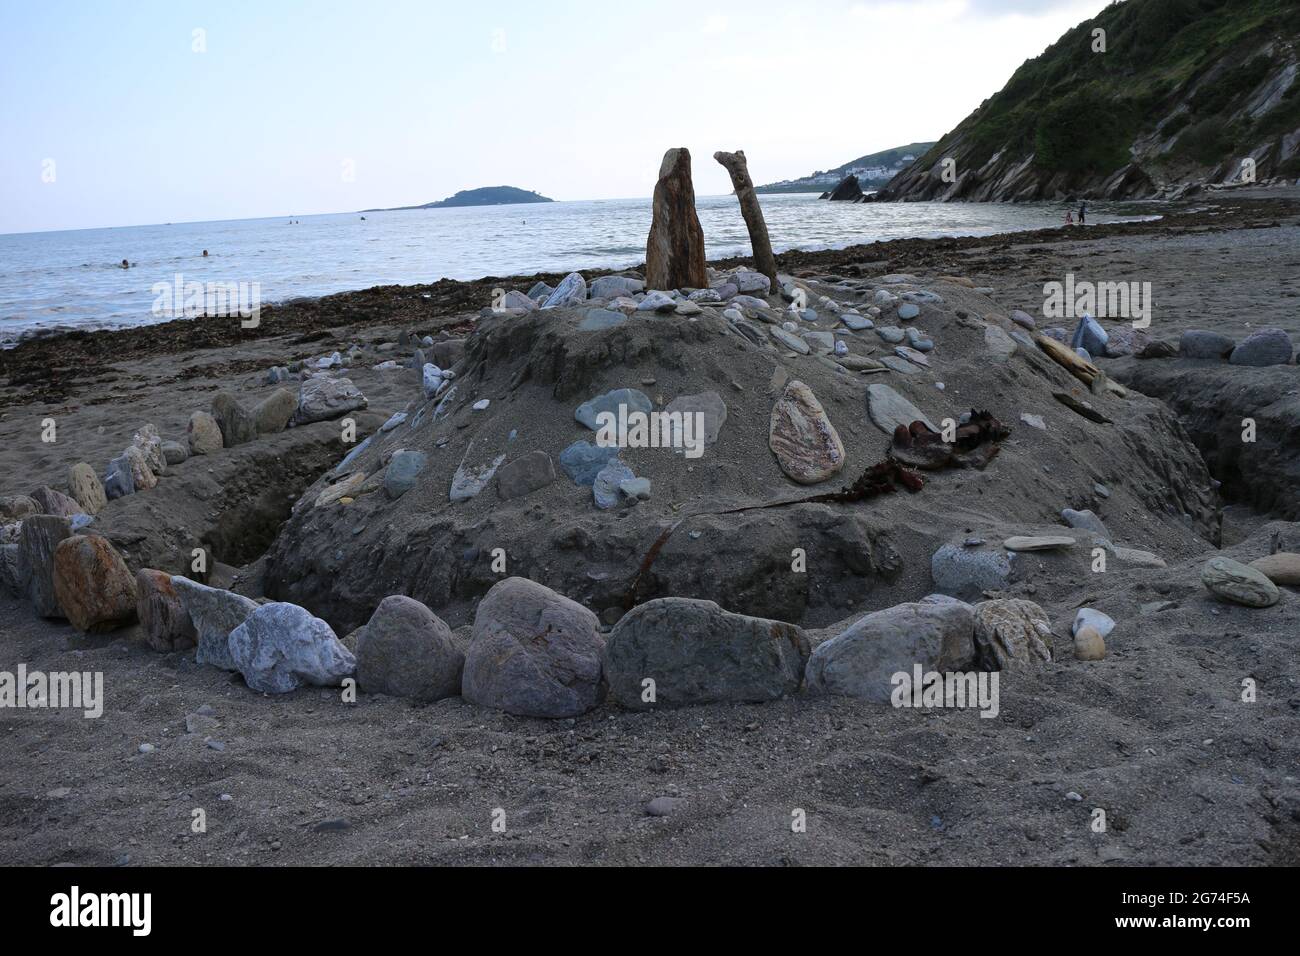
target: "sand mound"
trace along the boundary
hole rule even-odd
[[[505,575],[526,576],[573,598],[612,622],[634,602],[670,595],[706,598],[736,612],[816,626],[864,609],[917,599],[933,590],[931,555],[945,544],[981,539],[971,550],[998,550],[1005,536],[1063,531],[1061,509],[1092,509],[1107,521],[1115,544],[1172,557],[1202,552],[1218,536],[1216,502],[1201,458],[1166,407],[1139,395],[1092,394],[1001,315],[987,296],[956,282],[885,277],[829,283],[799,283],[814,311],[793,313],[781,296],[661,306],[667,311],[630,311],[647,293],[609,302],[587,299],[569,307],[483,315],[441,392],[427,399],[414,382],[407,413],[308,489],[266,557],[267,596],[303,605],[344,633],[364,623],[383,597],[402,592],[428,605],[454,625],[469,621],[476,600]],[[885,457],[895,417],[909,404],[937,428],[974,408],[986,410],[1012,430],[989,466],[925,472],[925,488],[857,502],[753,508],[844,487]],[[629,389],[609,401],[652,410],[701,409],[718,434],[698,458],[667,448],[622,448],[624,469],[607,470],[594,488],[571,480],[572,444],[598,437],[574,416],[579,407],[617,389]],[[772,450],[773,407],[796,380],[811,390],[843,447],[839,472],[814,486],[795,483]],[[1017,560],[1005,588],[1012,593],[1087,574],[1092,537],[1074,531],[1079,545],[1066,552]],[[909,327],[934,350],[899,354],[879,331]],[[1054,392],[1089,403],[1113,423],[1093,422],[1065,405]],[[713,286],[733,297],[736,277],[717,276]],[[888,387],[873,410],[868,410],[868,385]],[[631,477],[650,479],[649,498],[638,498]],[[676,526],[639,578],[660,536]],[[799,548],[813,574],[797,570]]]

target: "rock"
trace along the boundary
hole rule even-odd
[[[117,458],[110,460],[104,476],[103,482],[106,498],[111,501],[124,496],[134,494],[136,490],[130,463],[124,454]]]
[[[621,276],[603,276],[594,280],[590,285],[590,294],[592,298],[612,299],[621,296],[631,296],[645,289],[645,283],[638,279]]]
[[[897,346],[894,350],[896,355],[919,366],[925,367],[929,367],[929,361],[923,353],[907,346]]]
[[[620,449],[616,447],[601,447],[581,439],[566,447],[559,456],[560,466],[575,484],[583,486],[591,486],[600,470],[612,459],[618,456]]]
[[[764,274],[752,271],[743,271],[729,276],[731,282],[735,284],[739,293],[766,296],[771,292],[771,283],[769,278]]]
[[[461,361],[465,352],[466,342],[465,338],[450,338],[434,343],[432,347],[433,360],[435,364],[444,369],[452,369]]]
[[[782,345],[800,354],[810,354],[812,348],[804,339],[778,326],[769,326],[768,330],[772,337]]]
[[[1184,330],[1181,335],[1179,345],[1179,355],[1184,358],[1222,360],[1228,356],[1235,348],[1234,340],[1220,333],[1206,330]]]
[[[593,495],[596,508],[607,510],[616,506],[620,500],[620,484],[634,480],[636,476],[628,466],[616,457],[605,464],[593,481]]]
[[[898,306],[897,313],[898,318],[905,321],[916,318],[920,312],[920,308],[913,303],[908,302]]]
[[[258,404],[251,413],[257,434],[275,434],[285,430],[297,410],[297,399],[291,391],[282,388],[277,390]]]
[[[553,288],[546,283],[539,281],[527,293],[530,298],[537,302],[545,300],[552,292]]]
[[[395,500],[403,495],[413,487],[427,463],[427,456],[418,450],[400,449],[395,451],[385,472],[382,489],[389,498]]]
[[[1120,325],[1110,330],[1108,340],[1102,353],[1108,357],[1119,357],[1136,354],[1144,350],[1150,341],[1149,337],[1145,332],[1134,329],[1130,326]]]
[[[829,353],[833,351],[835,346],[835,339],[833,333],[828,331],[805,331],[800,335],[808,344],[811,349],[816,352]]]
[[[229,634],[230,657],[250,688],[261,693],[285,693],[306,685],[337,686],[356,669],[356,659],[339,641],[328,624],[293,604],[275,602],[260,606]]]
[[[521,292],[510,290],[502,297],[500,308],[504,310],[529,312],[537,310],[539,306],[535,300]]]
[[[1070,527],[1088,531],[1108,541],[1113,541],[1111,534],[1098,516],[1090,510],[1077,510],[1066,508],[1061,513],[1061,517]]]
[[[728,612],[712,601],[673,597],[647,601],[623,615],[608,637],[604,668],[612,698],[627,708],[645,709],[724,702],[756,702],[774,700],[798,692],[810,651],[809,641],[799,626]],[[646,700],[647,680],[653,680],[653,700]]]
[[[1036,328],[1036,320],[1030,315],[1022,310],[1017,309],[1010,312],[1010,319],[1013,323],[1031,331]]]
[[[977,666],[985,670],[1004,670],[1019,664],[1034,664],[1052,661],[1051,641],[1052,635],[1049,617],[1040,606],[1030,601],[1019,599],[999,599],[979,603],[974,606],[974,644]]]
[[[1164,568],[1168,566],[1162,558],[1148,551],[1115,547],[1114,552],[1117,559],[1126,564],[1150,568]]]
[[[704,304],[716,304],[722,302],[723,298],[717,289],[713,288],[703,288],[692,291],[688,296],[688,300],[694,302]],[[735,286],[731,286],[733,296],[738,291]]]
[[[1104,659],[1106,652],[1105,642],[1101,634],[1088,625],[1079,629],[1074,635],[1073,646],[1075,658],[1082,661],[1098,661]]]
[[[153,649],[162,652],[186,649],[197,643],[197,632],[183,600],[172,582],[172,575],[157,570],[142,568],[136,574],[136,611],[147,642]]]
[[[111,630],[131,622],[136,616],[136,589],[135,580],[121,556],[107,539],[97,535],[72,535],[59,542],[54,554],[54,585],[55,597],[64,615],[75,628],[84,632]]]
[[[1020,414],[1020,421],[1029,426],[1039,430],[1047,430],[1047,426],[1042,416],[1026,413]]]
[[[581,404],[575,411],[575,417],[577,421],[592,430],[599,430],[598,416],[603,412],[613,413],[616,422],[618,420],[621,406],[626,408],[625,414],[636,412],[649,413],[653,408],[653,404],[647,395],[636,389],[621,388],[610,391]]]
[[[70,521],[66,517],[50,515],[32,515],[23,520],[18,542],[17,561],[17,585],[25,590],[35,609],[37,616],[45,618],[60,618],[65,616],[56,594],[55,581],[55,556],[57,548],[62,541],[72,536]]]
[[[585,280],[580,273],[574,272],[567,275],[544,300],[541,304],[542,309],[569,307],[574,307],[583,303],[587,297],[587,288]]]
[[[354,383],[346,378],[313,377],[302,382],[299,390],[298,405],[292,424],[301,425],[333,419],[348,412],[366,408],[369,402]]]
[[[256,424],[252,415],[229,392],[220,392],[214,399],[212,405],[212,415],[219,427],[225,447],[232,447],[255,440],[257,434]]]
[[[522,497],[550,484],[556,480],[556,474],[551,457],[546,451],[537,450],[526,454],[504,465],[498,470],[496,478],[498,495],[504,500]]]
[[[1171,358],[1178,354],[1178,347],[1169,342],[1158,340],[1150,340],[1136,353],[1136,358],[1143,360]]]
[[[829,194],[827,198],[831,201],[858,201],[864,196],[861,187],[856,175],[850,174],[840,181]]]
[[[1081,627],[1092,627],[1103,638],[1107,637],[1115,627],[1115,621],[1103,613],[1091,608],[1083,607],[1078,610],[1071,628],[1073,634],[1077,634]]]
[[[809,694],[830,694],[859,698],[878,703],[889,703],[895,686],[892,676],[901,672],[911,677],[916,664],[924,671],[952,672],[969,670],[974,659],[974,615],[971,607],[960,602],[920,603],[902,604],[866,615],[843,631],[819,645],[810,656],[805,674]]]
[[[637,310],[645,312],[649,311],[666,313],[674,311],[677,307],[677,302],[668,293],[661,291],[651,291],[638,303]]]
[[[190,450],[184,445],[175,441],[166,440],[162,444],[162,449],[165,461],[168,466],[174,466],[182,463],[190,457]]]
[[[38,506],[42,514],[57,515],[70,518],[76,515],[84,514],[82,506],[74,499],[45,485],[33,492],[30,497]]]
[[[441,369],[435,364],[426,362],[421,365],[421,381],[422,393],[426,399],[433,399],[441,389],[445,381]]]
[[[664,796],[660,796],[649,801],[644,808],[646,815],[653,817],[665,817],[670,815],[678,809],[684,802],[681,798],[676,798]]]
[[[682,414],[703,417],[691,419],[695,422],[703,421],[703,431],[692,425],[692,434],[696,440],[702,438],[704,446],[713,445],[718,439],[720,431],[727,418],[727,407],[725,402],[717,392],[711,391],[693,395],[681,395],[673,399],[663,410],[666,415]],[[673,447],[680,450],[685,441],[678,441],[674,425]]]
[[[840,321],[849,329],[855,331],[864,331],[874,328],[874,324],[870,319],[855,313],[845,313],[840,315]]]
[[[872,384],[867,387],[867,411],[873,422],[888,435],[892,436],[897,426],[902,425],[906,427],[915,421],[921,421],[934,432],[940,431],[924,414],[901,395],[889,386],[881,384]]]
[[[635,477],[620,482],[618,486],[620,493],[629,499],[642,500],[648,500],[651,496],[651,481],[647,478],[639,478]]]
[[[1061,549],[1071,547],[1076,543],[1076,539],[1064,536],[1014,536],[1006,539],[1003,543],[1004,548],[1009,551],[1020,551],[1024,552]]]
[[[1090,315],[1085,313],[1080,319],[1075,331],[1071,340],[1071,347],[1076,349],[1083,348],[1092,355],[1099,356],[1103,354],[1109,338],[1107,331]]]
[[[6,593],[14,597],[23,597],[24,585],[20,580],[19,569],[19,544],[15,542],[0,544],[0,594]]]
[[[402,595],[393,595],[384,599],[366,624],[356,632],[356,673],[359,689],[367,693],[380,693],[426,703],[460,695],[465,656],[447,624],[420,602]]]
[[[461,694],[467,702],[503,710],[516,716],[560,718],[577,716],[599,704],[602,694],[602,661],[604,646],[595,614],[575,602],[525,578],[511,577],[497,583],[488,591],[477,608],[470,645],[466,655]]]
[[[815,484],[831,478],[841,470],[845,462],[845,450],[837,432],[811,389],[800,381],[791,381],[785,387],[770,416],[769,445],[783,472],[799,484]]]
[[[1017,348],[1016,342],[1000,327],[991,324],[985,328],[984,337],[986,350],[991,353],[994,361],[1001,363],[1006,362],[1015,352]]]
[[[199,455],[211,454],[221,450],[225,446],[218,423],[215,418],[205,412],[197,411],[191,415],[187,428],[187,439],[189,448],[192,454]]]
[[[171,578],[171,582],[194,626],[197,636],[196,663],[208,664],[230,671],[239,670],[231,654],[228,640],[230,633],[256,611],[259,605],[250,599],[227,590],[205,586],[177,574]]]
[[[673,148],[665,153],[652,199],[652,222],[647,241],[645,275],[645,286],[652,289],[704,288],[708,285],[705,261],[704,235],[696,213],[690,154],[686,148]]]
[[[1208,560],[1201,570],[1201,579],[1206,588],[1222,599],[1253,608],[1265,608],[1277,603],[1281,595],[1277,586],[1260,570],[1222,556],[1217,556]]]
[[[935,585],[942,593],[965,599],[978,599],[984,591],[1004,591],[1011,582],[1013,567],[1012,555],[1004,551],[983,551],[947,544],[937,550],[931,559],[931,574]]]
[[[1300,586],[1300,554],[1289,552],[1279,552],[1251,561],[1248,566],[1264,574],[1269,580],[1278,585]]]
[[[24,495],[7,495],[0,498],[0,523],[8,523],[21,520],[29,516],[42,513],[39,505],[31,497]]]
[[[327,486],[316,498],[313,504],[314,508],[323,508],[340,502],[346,498],[355,498],[360,492],[361,487],[367,481],[367,476],[362,472],[354,472],[343,479]]]
[[[453,502],[465,501],[473,498],[489,483],[504,460],[505,455],[499,455],[491,461],[480,465],[469,465],[462,461],[454,474],[448,498]]]
[[[622,312],[603,308],[595,308],[587,311],[584,319],[578,325],[579,331],[598,331],[618,326],[628,321],[628,316]]]
[[[1287,332],[1279,328],[1265,328],[1254,331],[1233,348],[1228,359],[1233,365],[1260,367],[1291,364],[1294,346]]]

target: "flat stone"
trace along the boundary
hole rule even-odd
[[[625,313],[604,308],[595,308],[589,310],[578,326],[578,331],[599,331],[618,326],[628,321],[628,317]]]
[[[831,478],[844,467],[845,450],[837,432],[812,390],[802,382],[792,381],[786,385],[770,416],[769,445],[783,472],[799,484],[815,484]]]
[[[1216,360],[1220,361],[1228,357],[1234,349],[1236,344],[1232,338],[1215,331],[1188,329],[1181,333],[1178,350],[1180,356],[1186,358]]]
[[[1047,425],[1042,416],[1028,413],[1022,413],[1019,417],[1021,422],[1029,426],[1039,430],[1047,430]]]
[[[593,496],[596,507],[605,510],[615,507],[620,501],[620,485],[637,477],[628,466],[619,459],[612,459],[604,465],[593,481]]]
[[[844,313],[840,315],[840,321],[849,329],[855,331],[863,331],[872,329],[875,325],[871,320],[861,315],[854,313]]]
[[[646,284],[641,280],[633,277],[615,276],[604,276],[594,279],[590,284],[590,297],[595,298],[611,299],[621,296],[631,296],[644,290]]]
[[[703,393],[677,396],[663,409],[666,415],[682,414],[701,417],[692,419],[692,422],[704,422],[702,431],[698,430],[693,423],[691,434],[696,439],[702,438],[704,446],[710,446],[717,442],[721,429],[727,418],[727,407],[725,402],[715,390]],[[684,449],[684,439],[679,441],[674,425],[672,432],[673,444],[674,449]]]
[[[647,293],[638,303],[637,311],[646,312],[666,313],[674,311],[677,306],[676,300],[666,292],[655,290]]]
[[[497,474],[497,494],[504,500],[522,497],[548,485],[556,480],[556,472],[550,455],[546,451],[534,450],[499,467]]]
[[[1269,580],[1278,585],[1300,586],[1300,554],[1289,552],[1279,552],[1251,561],[1248,566],[1264,574]]]
[[[423,452],[407,449],[400,449],[395,451],[386,470],[382,488],[389,499],[396,500],[413,488],[427,464],[427,457]]]
[[[1278,587],[1260,570],[1222,556],[1217,556],[1208,560],[1202,568],[1201,579],[1206,588],[1218,597],[1231,602],[1254,608],[1265,608],[1276,604],[1281,596]]]
[[[728,612],[713,602],[680,597],[668,597],[645,602],[621,617],[609,636],[605,656],[605,671],[611,697],[625,707],[639,710],[723,702],[759,702],[779,699],[798,692],[810,651],[809,641],[799,626]],[[644,699],[647,679],[654,681],[653,701]]]
[[[778,326],[768,326],[769,333],[778,343],[799,354],[806,355],[811,353],[812,348],[803,338],[788,331]]]
[[[936,426],[913,404],[888,385],[880,384],[872,384],[867,387],[866,398],[868,414],[877,427],[892,437],[895,429],[900,425],[906,427],[915,421],[921,421],[934,432],[941,430]]]
[[[490,462],[479,465],[469,465],[462,461],[455,472],[449,493],[449,497],[452,502],[464,501],[475,497],[491,480],[504,459],[505,455],[499,455]]]
[[[1006,362],[1017,350],[1017,344],[1006,331],[996,325],[988,325],[984,331],[985,348],[992,356],[995,362]]]
[[[1078,610],[1071,627],[1072,634],[1077,634],[1080,629],[1086,626],[1094,628],[1103,638],[1107,637],[1116,626],[1116,622],[1109,616],[1092,608],[1084,607]]]
[[[878,336],[887,343],[893,345],[901,344],[906,339],[906,334],[904,330],[897,327],[890,326],[888,327],[877,327],[875,330]]]
[[[635,412],[648,413],[653,409],[653,404],[648,396],[636,389],[621,388],[607,392],[581,404],[575,411],[576,420],[589,429],[596,430],[600,427],[598,417],[603,413],[612,414],[616,422],[620,415],[620,408],[625,409],[624,415]]]
[[[356,672],[356,661],[352,653],[341,644],[328,624],[293,604],[274,602],[260,606],[229,634],[229,647],[231,659],[251,689],[263,693],[277,694],[290,692],[305,685],[336,686]]]
[[[478,605],[464,667],[461,696],[469,703],[499,709],[517,716],[551,718],[575,717],[595,707],[603,697],[602,668],[605,646],[595,614],[575,602],[529,579],[510,577],[494,585]]]
[[[1088,531],[1108,541],[1113,541],[1113,537],[1099,517],[1090,510],[1077,510],[1066,508],[1061,513],[1061,517],[1070,527]]]
[[[1033,331],[1036,327],[1036,320],[1030,315],[1022,310],[1017,309],[1010,312],[1010,318],[1012,322],[1024,328]]]
[[[1114,550],[1115,555],[1118,560],[1125,564],[1149,568],[1164,568],[1168,565],[1162,558],[1148,551],[1124,548],[1116,546]]]
[[[913,303],[908,302],[898,306],[897,313],[899,319],[906,321],[916,318],[920,313],[920,307]]]
[[[1109,339],[1109,333],[1091,315],[1085,314],[1079,321],[1070,344],[1073,349],[1082,348],[1086,350],[1092,355],[1102,355]]]
[[[1026,552],[1069,548],[1076,544],[1076,539],[1063,536],[1014,536],[1006,539],[1003,543],[1004,548],[1009,551],[1022,551]]]

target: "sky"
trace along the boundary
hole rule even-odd
[[[710,158],[716,149],[745,150],[755,183],[798,177],[886,148],[938,138],[1003,85],[1021,63],[1106,6],[1107,0],[825,0],[728,2],[659,0],[443,3],[438,0],[226,0],[220,4],[172,0],[0,0],[0,233],[312,214],[424,203],[479,186],[512,185],[564,200],[649,196],[665,149],[685,145],[691,152],[697,194],[729,193],[727,173]]]

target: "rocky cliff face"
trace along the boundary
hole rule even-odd
[[[1300,176],[1300,6],[1284,0],[1128,0],[1075,27],[1035,60],[1026,61],[1002,90],[990,98],[876,196],[881,200],[1023,201],[1079,198],[1171,198],[1210,188]]]

